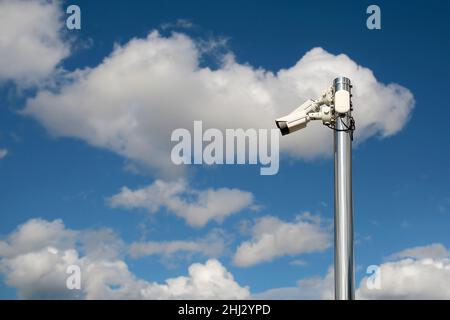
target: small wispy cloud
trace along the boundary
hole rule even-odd
[[[194,27],[195,25],[188,19],[179,19],[174,22],[170,22],[164,23],[161,25],[161,29],[163,30],[174,29],[190,29]]]
[[[8,153],[8,150],[6,149],[0,149],[0,159],[2,159],[6,157]]]
[[[446,249],[444,245],[439,243],[435,243],[430,245],[424,246],[420,246],[409,248],[399,252],[393,254],[388,257],[388,260],[405,258],[424,259],[428,258],[433,259],[441,259],[450,258],[450,251]]]
[[[290,262],[290,264],[294,266],[303,266],[307,265],[307,262],[303,260],[299,259],[297,259]]]

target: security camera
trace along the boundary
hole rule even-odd
[[[325,125],[331,123],[332,111],[329,106],[333,103],[333,88],[331,87],[324,92],[318,100],[308,100],[288,115],[275,120],[277,126],[280,130],[283,136],[301,129],[305,128],[310,120],[322,120]]]
[[[316,108],[316,103],[312,100],[308,100],[299,107],[292,112],[286,116],[279,118],[275,120],[277,126],[280,130],[282,135],[285,135],[296,131],[305,128],[310,120],[310,118],[308,114]]]

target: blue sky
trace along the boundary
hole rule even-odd
[[[377,81],[383,84],[397,83],[412,93],[416,103],[399,130],[387,137],[382,137],[383,131],[377,132],[358,144],[353,153],[353,177],[357,278],[358,285],[368,266],[384,264],[388,256],[406,249],[437,244],[449,248],[450,203],[449,134],[447,120],[450,115],[447,96],[450,71],[448,37],[450,26],[446,15],[450,8],[447,3],[430,1],[408,2],[377,2],[381,9],[382,30],[367,30],[366,25],[368,2],[340,3],[333,1],[298,2],[290,1],[215,1],[151,1],[74,1],[82,10],[82,28],[78,31],[64,30],[64,19],[60,20],[63,40],[71,49],[54,68],[70,73],[77,69],[96,68],[118,46],[126,47],[131,38],[145,39],[151,30],[159,30],[161,39],[170,38],[173,30],[183,33],[194,42],[228,40],[211,54],[202,55],[201,66],[219,69],[217,57],[226,52],[232,52],[237,63],[274,72],[293,67],[311,48],[320,47],[333,56],[343,53],[356,63],[372,71]],[[126,186],[133,191],[151,185],[157,178],[169,181],[155,169],[134,171],[127,169],[137,159],[82,136],[65,132],[61,127],[73,125],[65,117],[54,127],[45,120],[50,115],[22,114],[28,103],[46,86],[23,84],[12,76],[0,76],[0,148],[8,151],[0,161],[0,203],[2,240],[11,242],[11,235],[18,226],[34,218],[50,221],[61,219],[68,230],[84,230],[111,228],[126,246],[137,241],[197,241],[219,228],[226,236],[225,249],[214,257],[232,274],[239,285],[249,287],[253,295],[275,288],[298,288],[297,281],[314,277],[324,278],[334,259],[332,247],[307,253],[291,253],[243,267],[233,262],[233,256],[240,244],[251,239],[251,235],[242,231],[242,226],[248,224],[250,229],[263,217],[271,216],[287,223],[294,223],[296,215],[307,212],[322,219],[320,229],[326,230],[333,216],[333,164],[330,156],[319,154],[308,160],[282,152],[279,173],[272,176],[260,176],[256,166],[227,166],[187,168],[188,189],[233,188],[252,193],[256,211],[247,206],[220,222],[212,221],[201,227],[193,227],[161,206],[153,215],[144,208],[115,208],[107,200]],[[210,257],[202,253],[182,254],[167,258],[157,254],[134,259],[123,250],[119,255],[134,276],[147,281],[163,283],[166,279],[186,275],[188,267],[194,263],[205,263]],[[2,272],[0,298],[16,298],[23,284],[5,284],[11,273]],[[292,261],[301,259],[306,265],[293,265]],[[177,117],[183,117],[183,107],[179,106]],[[51,73],[45,79],[62,77]],[[408,292],[401,292],[398,297],[409,297]],[[55,5],[66,8],[69,2]],[[55,92],[66,84],[57,84]],[[190,22],[183,26],[176,21]],[[394,117],[388,111],[385,118]],[[164,125],[169,119],[161,118]]]

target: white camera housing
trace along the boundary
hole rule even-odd
[[[342,89],[335,92],[334,99],[334,104],[335,112],[340,113],[346,113],[350,111],[350,92],[346,90]]]
[[[310,119],[308,113],[315,110],[317,104],[312,100],[308,100],[292,112],[286,116],[279,118],[275,120],[277,126],[280,130],[282,135],[285,135],[296,131],[305,128]]]
[[[313,100],[308,100],[289,114],[275,120],[277,127],[280,129],[282,136],[296,131],[305,128],[310,120],[322,120],[324,124],[330,124],[332,113],[329,106],[333,104],[333,98],[334,96],[333,87],[330,87],[323,92],[319,99]]]
[[[334,112],[340,114],[344,114],[351,111],[351,96],[352,98],[351,91],[352,86],[349,79],[345,77],[339,77],[335,79],[333,84],[334,88]]]

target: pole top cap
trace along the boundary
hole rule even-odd
[[[340,90],[345,90],[349,92],[351,92],[351,88],[352,88],[351,82],[349,78],[343,77],[342,76],[334,79],[333,85],[335,92],[339,91]]]
[[[338,77],[334,79],[334,84],[335,86],[340,83],[343,84],[351,85],[351,83],[350,79],[342,76]]]

